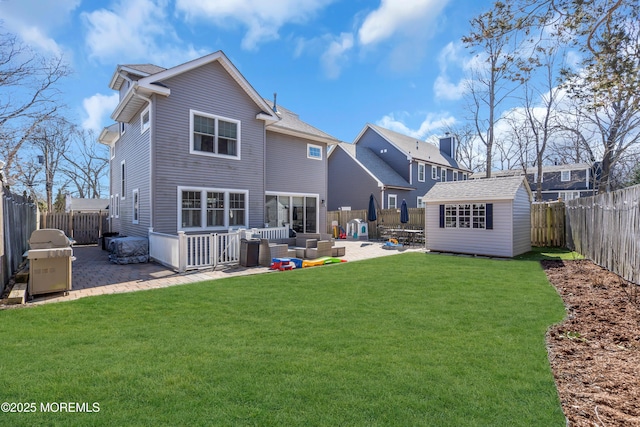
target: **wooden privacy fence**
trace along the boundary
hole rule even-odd
[[[425,220],[425,208],[408,208],[409,218],[409,222],[405,224],[400,223],[400,209],[387,209],[377,210],[377,220],[369,223],[369,239],[381,239],[381,232],[382,228],[396,228],[417,229],[424,230]],[[349,210],[331,211],[327,212],[327,233],[332,234],[333,232],[332,222],[337,221],[339,225],[345,228],[348,222],[353,219],[361,219],[366,221],[368,210]]]
[[[108,231],[108,212],[103,212],[75,213],[74,212],[64,213],[50,213],[42,214],[40,228],[53,228],[62,230],[79,245],[86,244],[95,244],[104,231]]]
[[[0,280],[2,280],[2,285],[0,285],[0,294],[3,286],[8,280],[12,274],[16,272],[23,260],[23,253],[29,249],[28,240],[37,226],[37,209],[35,203],[25,196],[15,194],[2,184],[2,203],[0,206],[0,223],[2,228],[0,231],[0,243],[2,246],[0,249]]]
[[[565,247],[565,202],[544,202],[542,203],[533,203],[531,206],[531,245],[545,247]]]
[[[567,202],[567,246],[601,266],[636,284],[640,284],[640,185],[595,196],[576,199]]]

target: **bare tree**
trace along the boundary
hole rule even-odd
[[[479,143],[475,127],[470,124],[465,124],[460,126],[448,126],[446,132],[454,136],[458,144],[456,152],[456,161],[463,167],[474,172],[478,172],[484,169],[483,162],[484,156],[479,153]]]
[[[76,129],[73,135],[73,144],[76,149],[72,152],[64,153],[65,164],[59,169],[69,180],[75,186],[77,194],[81,198],[100,198],[103,183],[103,179],[107,176],[109,163],[108,154],[109,156],[108,148],[96,142],[96,138],[94,133],[90,131],[80,129]]]
[[[474,49],[476,54],[476,64],[471,71],[471,77],[468,81],[467,104],[472,116],[472,122],[475,126],[478,138],[486,148],[486,177],[490,177],[492,168],[495,138],[495,127],[500,118],[499,106],[505,102],[518,85],[513,85],[513,80],[517,75],[515,64],[518,41],[518,34],[515,30],[522,25],[518,20],[509,4],[500,2],[496,2],[493,9],[471,20],[471,33],[461,39],[468,48]]]
[[[48,212],[53,212],[53,189],[55,178],[64,155],[70,148],[70,136],[74,130],[74,126],[63,118],[55,117],[43,122],[35,129],[33,137],[33,144],[39,152],[38,157],[40,162],[43,166],[47,208]]]
[[[14,35],[0,33],[0,154],[5,162],[5,172],[10,179],[13,175],[13,168],[16,157],[23,144],[31,139],[37,127],[44,121],[52,117],[59,108],[57,85],[61,79],[71,73],[61,58],[45,58],[35,53],[19,42]]]

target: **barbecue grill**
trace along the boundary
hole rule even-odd
[[[42,229],[33,231],[29,240],[30,250],[26,253],[29,261],[29,279],[28,292],[29,296],[57,292],[66,292],[72,289],[72,272],[71,263],[73,259],[72,241],[66,236],[62,230],[54,229]]]

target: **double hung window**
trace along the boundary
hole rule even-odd
[[[196,154],[240,158],[240,122],[235,120],[198,112],[191,110],[191,152]]]

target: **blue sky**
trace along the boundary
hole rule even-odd
[[[492,1],[482,0],[132,0],[98,1],[61,0],[0,0],[0,18],[3,32],[14,33],[39,52],[62,54],[75,73],[62,84],[63,97],[75,122],[98,131],[112,122],[109,116],[117,104],[117,94],[109,89],[108,84],[117,64],[151,63],[168,68],[221,49],[261,95],[270,99],[277,91],[278,103],[298,113],[302,119],[343,141],[352,142],[366,123],[374,123],[422,139],[443,133],[443,125],[465,122],[461,80],[472,55],[463,48],[460,38],[469,31],[469,20],[492,5]]]

